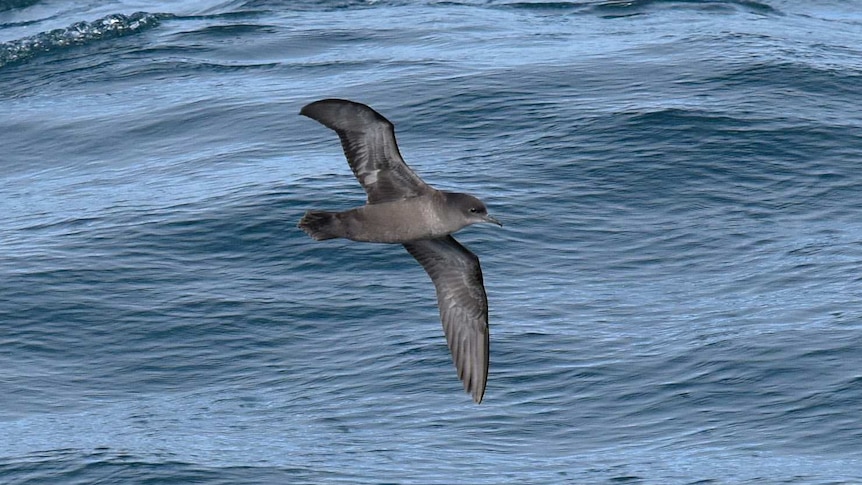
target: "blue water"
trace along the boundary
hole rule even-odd
[[[437,483],[861,483],[862,469],[862,3],[829,1],[337,2],[200,1],[62,2],[31,0],[0,4],[0,483]],[[432,186],[477,194],[505,225],[467,227],[457,237],[481,258],[490,305],[491,369],[484,403],[476,406],[461,388],[443,338],[431,281],[402,247],[311,239],[294,226],[306,209],[345,209],[365,202],[333,132],[297,114],[302,105],[323,97],[345,97],[369,104],[395,122],[404,158]]]

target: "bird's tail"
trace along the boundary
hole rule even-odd
[[[340,222],[337,218],[335,212],[317,211],[307,211],[298,224],[299,227],[315,240],[323,240],[341,237],[340,230]]]

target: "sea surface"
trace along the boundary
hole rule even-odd
[[[0,0],[0,484],[452,484],[745,484],[862,484],[862,1],[292,1],[108,1]],[[365,203],[333,131],[297,114],[303,105],[327,96],[367,102],[395,123],[402,154],[418,174],[437,188],[473,193],[505,226],[469,226],[456,236],[481,258],[490,307],[491,369],[484,403],[476,406],[461,387],[443,337],[432,284],[419,265],[398,245],[312,240],[295,226],[306,209],[342,210]]]

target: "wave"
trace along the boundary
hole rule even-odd
[[[499,5],[509,8],[539,11],[550,11],[555,13],[572,12],[579,12],[596,14],[610,18],[630,16],[643,14],[645,9],[657,6],[667,6],[673,8],[695,8],[707,10],[734,10],[741,9],[760,14],[779,14],[778,10],[766,4],[749,0],[717,0],[707,1],[685,0],[608,0],[595,2],[587,1],[532,1],[504,2]]]
[[[82,21],[75,23],[64,29],[56,29],[25,38],[7,42],[0,44],[0,67],[10,64],[24,62],[40,54],[65,49],[71,47],[89,44],[95,41],[120,37],[144,31],[159,25],[160,21],[171,16],[168,14],[156,14],[144,12],[138,12],[130,15],[112,14],[91,22]]]

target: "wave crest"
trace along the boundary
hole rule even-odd
[[[78,22],[64,29],[56,29],[29,37],[0,44],[0,67],[13,63],[22,62],[30,59],[38,54],[90,43],[94,41],[119,37],[139,32],[157,26],[165,15],[142,12],[137,12],[128,16],[121,14],[113,14],[91,22]]]

